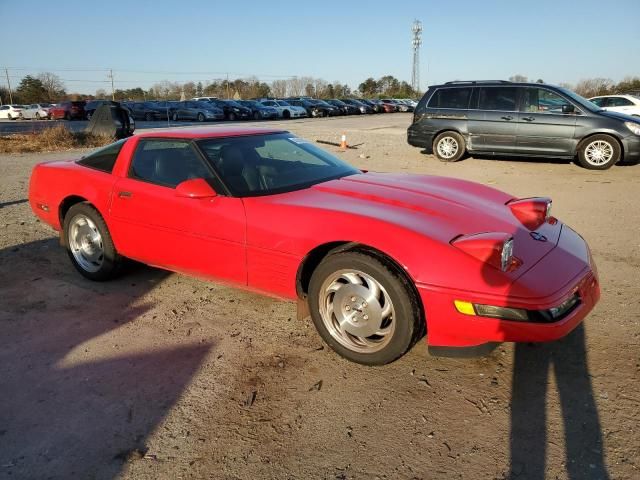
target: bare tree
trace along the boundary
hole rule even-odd
[[[528,77],[520,74],[517,74],[510,77],[509,76],[509,81],[514,82],[528,82]]]
[[[584,79],[578,82],[575,88],[576,93],[586,98],[601,95],[605,95],[614,92],[614,83],[611,79],[601,78],[594,78],[592,79]]]
[[[101,99],[106,98],[108,94],[107,93],[105,89],[104,89],[101,88],[96,90],[95,95],[96,98]]]
[[[62,81],[56,74],[49,72],[42,72],[36,78],[41,81],[44,88],[46,92],[47,97],[47,101],[52,102],[56,101],[65,95],[65,87]]]
[[[274,97],[278,98],[282,98],[287,96],[287,86],[288,84],[286,80],[274,80],[271,84],[271,91]]]

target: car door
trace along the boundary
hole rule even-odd
[[[474,150],[502,153],[513,152],[516,146],[516,127],[518,114],[517,105],[518,88],[513,86],[483,86],[477,88],[478,94],[478,111],[469,110],[475,115],[469,126]]]
[[[518,153],[531,154],[572,155],[575,142],[574,138],[577,118],[581,111],[567,99],[559,94],[543,87],[523,87],[517,124],[517,143]],[[565,111],[569,107],[573,111]]]
[[[114,241],[123,255],[148,264],[205,277],[221,279],[246,285],[245,225],[246,221],[242,199],[221,195],[210,198],[184,198],[176,195],[175,187],[183,181],[195,178],[205,178],[212,182],[216,181],[211,169],[204,161],[190,142],[182,139],[141,139],[135,149],[127,177],[118,179],[113,189],[109,223]]]
[[[640,113],[640,107],[636,106],[632,101],[626,98],[622,97],[610,97],[609,102],[610,108],[607,109],[630,115]]]

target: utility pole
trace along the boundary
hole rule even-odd
[[[6,78],[7,82],[9,91],[10,103],[11,104],[13,104],[11,86],[8,73],[8,69],[6,67],[5,70]]]
[[[419,91],[420,87],[419,56],[420,51],[420,47],[422,44],[421,36],[422,32],[422,23],[418,20],[414,20],[411,30],[412,34],[413,62],[411,85],[414,91]]]
[[[109,76],[111,80],[112,98],[113,101],[115,101],[114,88],[114,83],[113,72],[111,68],[109,71]]]

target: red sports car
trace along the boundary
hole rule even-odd
[[[544,198],[519,199],[484,185],[443,177],[359,171],[304,139],[282,130],[220,128],[150,132],[120,141],[79,159],[38,164],[31,175],[29,202],[37,216],[59,231],[72,263],[81,274],[92,280],[106,280],[115,276],[126,258],[171,270],[222,281],[298,301],[299,319],[310,314],[321,336],[339,355],[364,364],[384,364],[399,358],[426,332],[429,347],[474,347],[501,341],[550,341],[564,336],[580,323],[599,299],[597,273],[587,244],[577,233],[550,215],[551,200]]]

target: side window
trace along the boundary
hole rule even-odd
[[[629,100],[625,98],[621,97],[615,97],[611,98],[611,106],[616,107],[629,106],[634,104]]]
[[[479,89],[479,109],[484,110],[511,111],[515,111],[517,103],[517,88],[511,87],[483,87]]]
[[[192,147],[189,142],[174,140],[156,140],[150,139],[140,141],[136,149],[130,170],[130,177],[164,186],[174,188],[180,183],[188,179],[203,178],[210,178],[211,174]]]
[[[432,108],[468,109],[469,101],[472,89],[469,86],[465,88],[444,88],[437,90],[431,98],[428,106]]]
[[[111,174],[117,158],[126,140],[121,140],[86,156],[79,160],[77,163],[84,166],[106,172]]]
[[[571,104],[565,98],[549,90],[538,88],[525,88],[523,94],[523,99],[521,107],[521,111],[530,112],[562,114],[562,107]]]
[[[603,98],[598,98],[590,100],[591,102],[600,107],[603,107],[604,101],[607,99]]]

